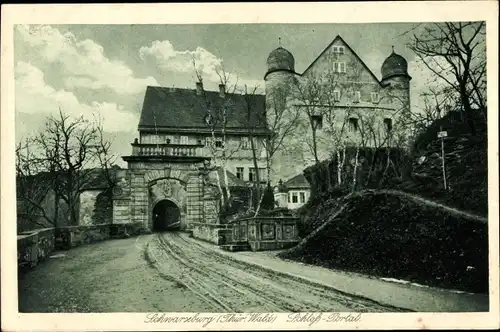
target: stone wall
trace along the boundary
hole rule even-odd
[[[33,267],[45,259],[55,250],[66,250],[78,246],[97,242],[109,239],[128,237],[149,232],[145,229],[143,224],[118,224],[116,225],[106,224],[101,225],[79,226],[68,226],[55,229],[54,228],[40,229],[29,232],[18,234],[17,239],[17,255],[19,268]]]
[[[228,224],[219,224],[215,223],[211,224],[205,223],[192,223],[191,229],[193,237],[202,240],[218,245],[222,245],[227,244],[232,242],[232,225]]]
[[[55,232],[53,228],[49,228],[45,229],[41,229],[29,232],[20,233],[17,237],[17,258],[19,267],[33,267],[46,258],[55,248]]]
[[[186,229],[191,229],[193,223],[199,223],[203,222],[204,214],[203,207],[204,209],[203,201],[199,198],[203,197],[203,186],[201,176],[193,177],[188,180],[187,187],[187,222]]]

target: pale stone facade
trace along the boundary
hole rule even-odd
[[[180,212],[180,229],[189,229],[192,223],[202,222],[205,218],[205,206],[210,199],[204,199],[203,184],[203,164],[194,162],[175,164],[171,162],[152,161],[148,162],[141,162],[129,161],[129,169],[118,171],[118,185],[115,189],[113,202],[114,204],[113,223],[143,223],[149,230],[153,228],[153,219],[152,210],[157,203],[163,200],[168,200],[175,204]]]
[[[284,108],[285,115],[281,121],[290,121],[299,112],[294,131],[284,141],[283,147],[274,155],[271,162],[272,167],[271,180],[276,185],[280,179],[285,181],[298,174],[316,161],[313,146],[316,145],[317,156],[320,161],[332,157],[336,150],[347,145],[360,145],[374,147],[401,144],[405,139],[406,132],[399,131],[401,122],[410,111],[410,91],[409,82],[411,78],[407,72],[407,63],[403,58],[393,52],[381,66],[382,80],[377,78],[342,38],[337,36],[301,75],[295,72],[293,55],[281,47],[272,52],[267,60],[268,70],[265,76],[267,113],[271,116],[277,112],[272,110],[277,104]],[[314,141],[311,124],[316,124]],[[277,120],[269,118],[270,124]]]

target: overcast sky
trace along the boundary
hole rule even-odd
[[[341,36],[357,53],[374,73],[380,79],[380,65],[391,52],[391,46],[409,61],[409,72],[412,77],[412,105],[417,104],[416,98],[425,85],[426,74],[415,61],[414,55],[405,46],[409,37],[401,35],[413,26],[412,24],[323,24],[169,25],[74,25],[16,26],[14,38],[16,92],[16,140],[42,129],[47,115],[58,113],[59,107],[71,114],[89,116],[97,111],[104,120],[104,128],[113,145],[114,152],[121,156],[131,154],[130,144],[137,135],[137,127],[146,85],[169,86],[194,88],[194,72],[191,60],[193,55],[203,73],[205,88],[214,90],[219,82],[213,68],[223,61],[225,69],[242,84],[264,88],[263,76],[266,70],[266,60],[269,53],[278,46],[279,36],[282,46],[294,54],[297,72],[301,73],[337,35]]]

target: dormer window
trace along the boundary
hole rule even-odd
[[[244,149],[248,149],[249,147],[249,142],[248,137],[241,137],[241,148]]]
[[[322,128],[323,123],[322,122],[322,116],[320,115],[313,115],[311,118],[312,124],[314,129],[315,128],[317,130],[321,130]]]

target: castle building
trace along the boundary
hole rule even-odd
[[[267,71],[265,75],[266,103],[268,118],[268,124],[274,128],[282,129],[291,121],[295,121],[293,132],[284,139],[282,146],[272,157],[272,167],[271,180],[275,185],[281,179],[286,181],[302,173],[305,168],[319,161],[332,157],[337,150],[349,145],[357,145],[375,147],[404,144],[407,138],[402,124],[410,111],[410,79],[407,61],[393,51],[381,65],[382,80],[378,79],[355,52],[341,37],[337,36],[305,70],[302,74],[295,71],[295,59],[289,51],[280,46],[269,54],[267,61]]]

